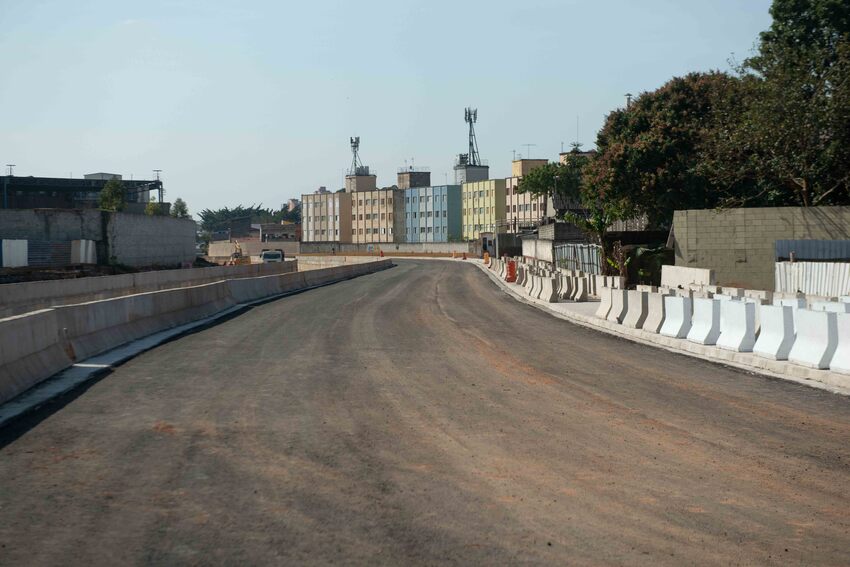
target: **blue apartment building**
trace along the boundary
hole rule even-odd
[[[462,240],[462,218],[461,185],[444,185],[442,186],[409,188],[404,190],[405,224],[405,241],[409,243],[442,242],[457,241]]]

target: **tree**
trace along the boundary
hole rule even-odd
[[[580,196],[581,174],[582,161],[575,161],[567,164],[557,163],[550,163],[534,168],[521,178],[517,186],[517,193],[529,193],[539,197],[558,196],[565,200],[577,202]]]
[[[178,197],[174,202],[171,207],[170,216],[181,219],[186,219],[190,218],[187,205],[183,199]]]
[[[610,113],[597,137],[597,157],[583,170],[604,209],[622,218],[646,215],[649,225],[662,228],[670,227],[674,210],[692,208],[715,208],[724,196],[699,166],[708,132],[715,120],[714,113],[718,102],[739,82],[738,78],[719,72],[695,73],[673,79],[655,91],[644,93],[635,99],[628,109],[619,109]]]
[[[110,179],[104,186],[100,193],[100,200],[99,204],[101,209],[108,211],[119,212],[124,209],[125,201],[125,194],[122,182],[117,179]]]
[[[728,101],[711,143],[707,146],[706,173],[723,186],[745,185],[749,188],[736,199],[729,199],[729,205],[755,204],[807,206],[850,203],[850,184],[846,165],[850,160],[850,3],[838,0],[775,0],[771,8],[773,22],[770,29],[761,34],[758,53],[737,67],[743,89],[735,101]]]
[[[157,202],[156,198],[152,196],[148,202],[145,207],[145,214],[149,216],[157,216],[163,214],[163,210],[160,203]]]

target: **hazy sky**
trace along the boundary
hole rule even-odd
[[[103,171],[149,179],[152,169],[162,169],[168,201],[183,196],[192,212],[208,207],[260,204],[271,207],[323,185],[333,190],[342,186],[342,170],[350,165],[349,135],[360,135],[362,161],[377,171],[379,187],[394,184],[397,169],[413,157],[416,165],[431,167],[433,183],[451,179],[453,156],[467,149],[463,109],[468,104],[479,108],[478,134],[481,157],[490,163],[492,177],[509,176],[512,150],[526,154],[525,143],[535,144],[529,156],[555,159],[563,143],[578,140],[590,148],[607,111],[624,104],[624,93],[654,89],[673,76],[695,70],[728,69],[729,57],[746,58],[761,31],[770,25],[769,0],[705,0],[344,1],[312,0],[305,2],[150,0],[144,2],[0,0],[0,164],[17,163],[16,175],[63,176]]]

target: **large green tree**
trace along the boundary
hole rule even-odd
[[[770,29],[762,33],[757,53],[738,67],[742,87],[726,100],[706,152],[703,172],[721,187],[744,187],[748,189],[729,196],[726,205],[791,205],[808,206],[850,203],[847,165],[850,161],[850,2],[843,0],[775,0],[770,11],[774,19]]]
[[[640,94],[627,109],[619,109],[610,113],[597,137],[598,156],[586,166],[587,187],[596,195],[587,195],[587,199],[600,199],[604,204],[604,209],[622,218],[646,215],[651,226],[666,227],[670,225],[674,210],[692,208],[714,208],[724,197],[699,166],[707,134],[715,120],[715,110],[718,100],[737,87],[738,79],[722,72],[696,73],[673,79],[655,91]]]

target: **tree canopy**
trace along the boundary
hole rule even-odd
[[[284,204],[278,211],[262,207],[262,204],[245,207],[240,204],[233,208],[225,207],[218,209],[204,209],[198,213],[203,231],[210,232],[228,227],[229,221],[249,217],[252,223],[274,223],[284,221],[297,223],[301,222],[300,206],[290,212]]]
[[[100,193],[100,198],[99,205],[101,209],[109,211],[118,212],[124,210],[125,200],[125,194],[123,184],[119,179],[110,179],[104,186]]]
[[[171,206],[170,215],[175,218],[184,219],[190,218],[188,207],[186,203],[183,199],[178,197]]]

